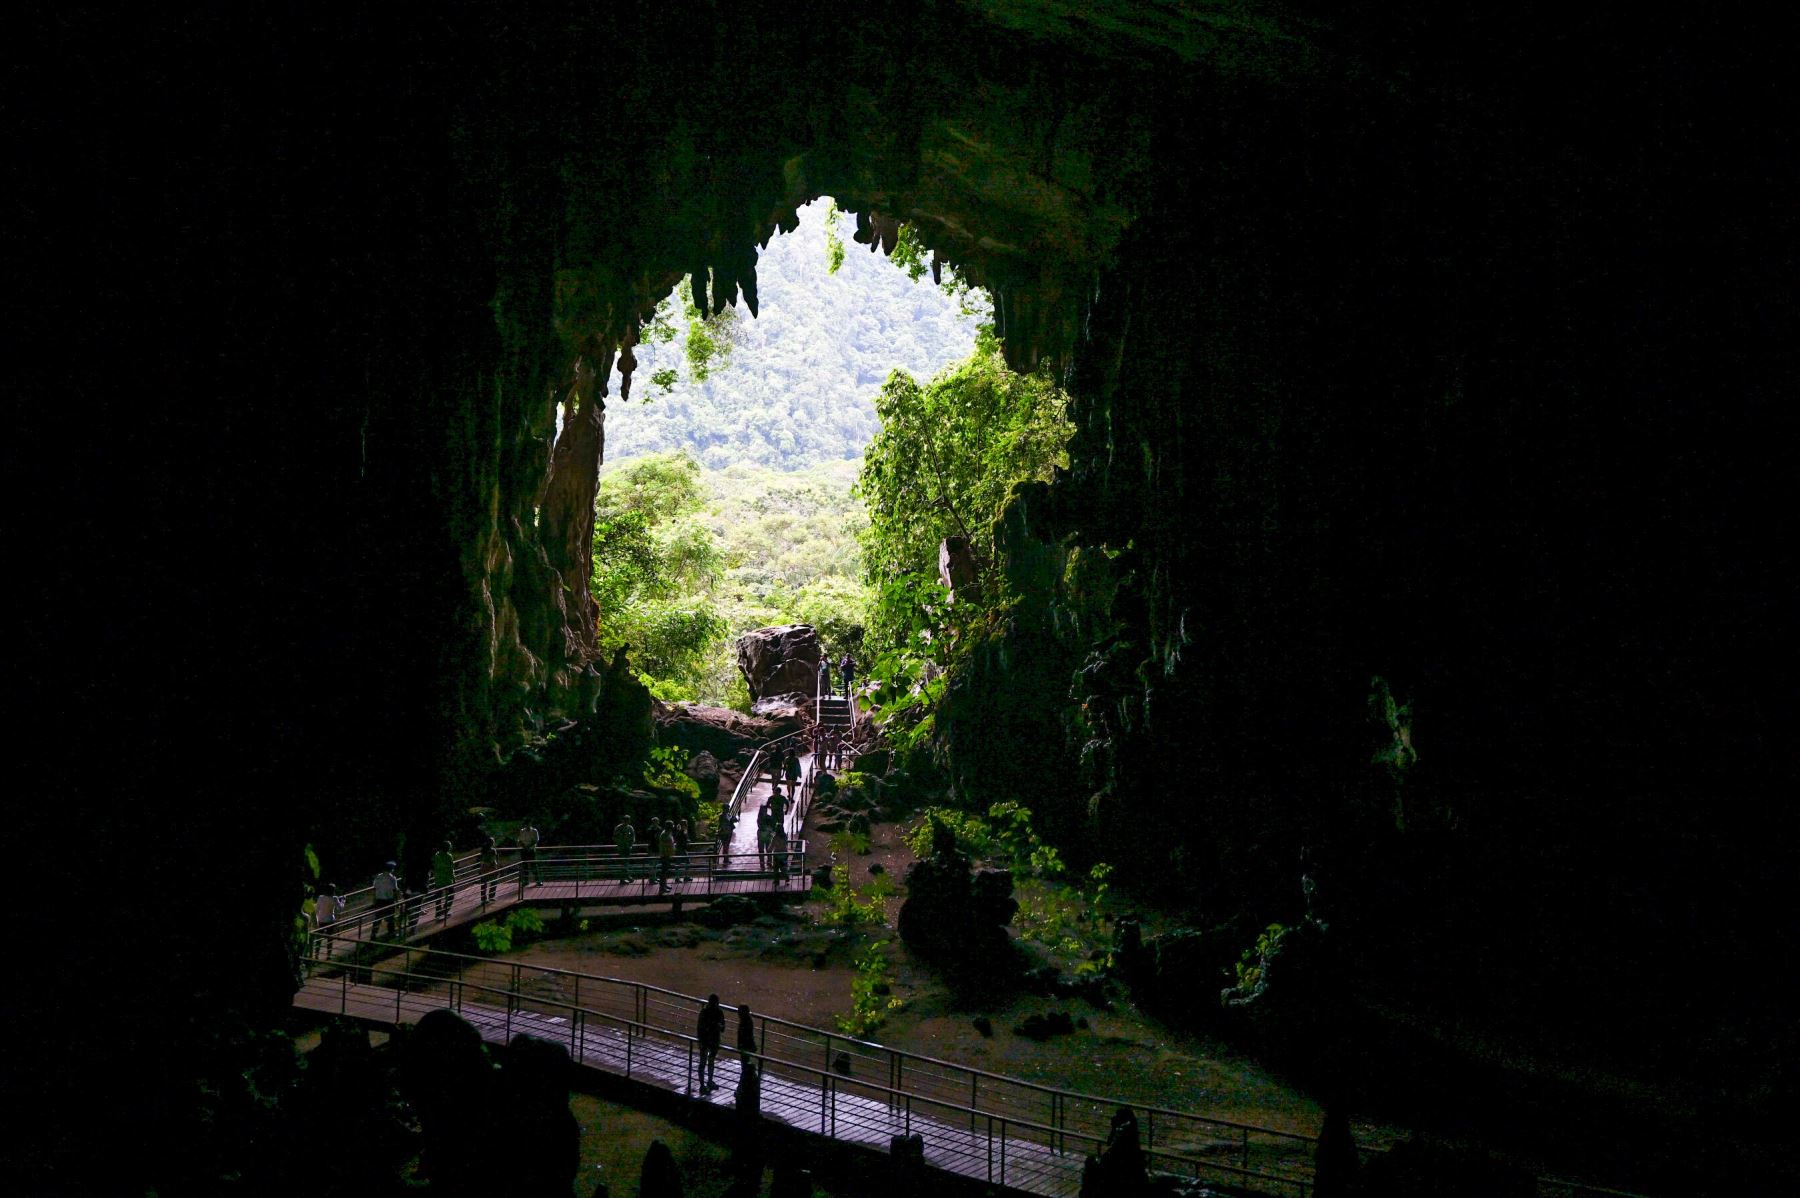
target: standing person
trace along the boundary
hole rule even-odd
[[[380,926],[384,908],[390,936],[397,936],[399,929],[399,915],[396,904],[400,896],[400,885],[394,861],[387,861],[382,871],[375,875],[372,884],[374,912],[372,916],[371,933]]]
[[[446,839],[432,858],[432,879],[436,892],[436,916],[439,921],[446,920],[453,904],[454,896],[454,877],[455,865],[451,841]]]
[[[769,868],[769,857],[773,834],[773,823],[770,806],[766,804],[758,810],[757,823],[757,838],[759,869],[765,870]]]
[[[659,894],[664,894],[668,892],[675,851],[675,840],[670,826],[665,826],[661,831],[657,842],[659,861]]]
[[[802,773],[802,769],[797,751],[790,747],[785,758],[785,771],[788,782],[788,790],[791,797],[797,800]]]
[[[539,830],[528,820],[518,829],[517,840],[521,854],[520,877],[521,888],[528,880],[535,883],[538,879],[537,860],[537,850],[540,838]]]
[[[726,1020],[717,993],[712,993],[702,1008],[698,1017],[697,1036],[700,1052],[700,1089],[703,1094],[717,1088],[715,1077],[717,1055],[720,1049]]]
[[[326,884],[315,898],[313,914],[316,934],[312,939],[311,946],[312,954],[317,956],[320,951],[326,929],[332,924],[343,909],[343,901],[338,896],[335,884]],[[329,949],[324,953],[329,958]]]
[[[750,1066],[757,1053],[757,1038],[751,1010],[747,1004],[740,1004],[737,1010],[738,1017],[737,1044],[740,1053],[741,1063],[746,1066]]]
[[[776,882],[776,886],[784,886],[786,880],[789,849],[789,838],[783,823],[777,819],[771,841],[771,851]]]
[[[497,880],[494,875],[498,868],[498,854],[496,841],[492,835],[485,835],[480,850],[479,862],[481,894],[481,903],[485,905],[493,900],[497,886]]]
[[[722,811],[716,825],[717,850],[719,858],[728,868],[732,841],[735,828],[736,818],[727,811]]]
[[[676,821],[674,827],[675,852],[680,859],[679,867],[683,881],[691,879],[689,855],[690,851],[690,833],[688,821],[684,818]]]
[[[625,884],[633,874],[630,860],[636,844],[636,832],[629,818],[629,813],[624,813],[613,831],[616,852],[620,860],[620,869],[619,884]]]
[[[838,664],[839,671],[843,679],[844,685],[844,697],[847,701],[851,696],[851,688],[853,683],[855,671],[855,661],[847,650],[842,656]]]
[[[828,659],[822,656],[817,673],[817,693],[820,698],[830,697],[832,693],[831,678],[831,667]]]

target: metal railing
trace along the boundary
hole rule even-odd
[[[615,846],[593,845],[541,845],[535,862],[513,862],[486,873],[467,872],[449,887],[409,894],[392,903],[363,902],[328,924],[310,929],[311,956],[330,958],[330,949],[320,944],[335,940],[377,944],[382,930],[394,941],[405,941],[422,928],[475,908],[498,911],[521,902],[530,886],[550,885],[559,887],[548,901],[573,903],[616,896],[615,886],[660,887],[661,857],[653,852],[620,854]],[[703,892],[685,885],[680,893],[687,898],[716,897],[722,884],[773,877],[779,886],[794,878],[796,890],[803,889],[807,841],[792,839],[786,861],[769,861],[761,853],[720,853],[713,847],[674,856],[669,874],[671,881],[706,883]],[[562,888],[573,882],[572,893]]]
[[[1308,1198],[1311,1186],[1313,1136],[1039,1085],[768,1016],[756,1016],[758,1056],[764,1071],[765,1100],[798,1127],[834,1138],[867,1141],[885,1149],[887,1135],[922,1133],[933,1164],[1024,1190],[1055,1179],[1063,1183],[1043,1192],[1068,1192],[1085,1156],[1104,1144],[1112,1111],[1128,1105],[1138,1114],[1142,1147],[1152,1169]],[[335,991],[339,1013],[373,1015],[369,988],[391,989],[396,1024],[446,1006],[508,1038],[519,1030],[565,1037],[575,1058],[693,1093],[698,1090],[698,1051],[692,1034],[703,999],[643,983],[395,944],[389,961],[348,968],[309,965],[303,991],[328,1001]],[[771,1085],[782,1085],[780,1102],[767,1101]]]

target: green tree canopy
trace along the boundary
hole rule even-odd
[[[994,336],[984,329],[973,356],[922,386],[904,372],[893,371],[876,400],[881,429],[866,452],[857,488],[868,507],[870,522],[862,537],[866,578],[883,593],[873,617],[878,646],[898,645],[922,628],[949,620],[942,611],[920,618],[943,593],[937,582],[939,542],[958,536],[970,547],[986,594],[995,595],[993,526],[1015,482],[1047,478],[1066,458],[1065,448],[1071,429],[1065,415],[1066,398],[1045,375],[1020,375],[1007,369]]]

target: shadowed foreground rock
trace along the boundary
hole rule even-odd
[[[908,897],[899,914],[899,934],[909,946],[948,965],[982,963],[991,969],[1008,951],[1011,945],[1005,930],[1019,908],[1012,895],[1013,881],[1011,871],[996,869],[972,869],[969,857],[956,846],[954,836],[943,824],[934,822],[932,856],[913,865],[906,876]]]

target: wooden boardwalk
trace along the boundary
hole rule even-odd
[[[658,886],[656,859],[646,856],[620,860],[615,854],[559,858],[555,847],[541,852],[536,868],[537,881],[524,880],[524,865],[509,864],[489,883],[472,874],[448,889],[411,896],[395,908],[360,902],[327,928],[328,936],[312,935],[313,955],[320,960],[338,960],[365,954],[374,945],[422,944],[449,929],[500,917],[514,907],[590,908],[665,905],[673,908],[704,903],[726,895],[767,896],[786,902],[803,901],[811,892],[811,879],[804,867],[783,878],[758,869],[753,847],[748,856],[718,858],[709,853],[692,854],[678,866],[665,891]],[[794,854],[803,861],[803,847]]]
[[[954,1113],[916,1096],[893,1093],[886,1085],[764,1056],[760,1107],[765,1117],[795,1129],[886,1153],[894,1135],[921,1135],[928,1166],[1016,1190],[1059,1198],[1077,1196],[1086,1143],[1073,1143],[1064,1152],[1008,1132],[993,1116]],[[731,1107],[741,1075],[740,1056],[727,1048],[717,1060],[714,1091],[698,1091],[698,1052],[690,1039],[630,1027],[626,1021],[541,1012],[521,1005],[457,1001],[454,985],[419,992],[349,981],[347,970],[336,977],[315,976],[295,995],[295,1007],[383,1026],[415,1023],[431,1010],[453,1009],[488,1041],[502,1045],[518,1034],[528,1034],[565,1045],[577,1063],[718,1106]]]

